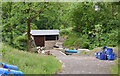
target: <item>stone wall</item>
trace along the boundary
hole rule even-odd
[[[52,49],[53,47],[56,43],[56,41],[55,40],[51,40],[49,41],[45,41],[45,44],[46,50]]]

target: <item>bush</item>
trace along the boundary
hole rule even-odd
[[[99,47],[99,44],[101,46],[100,47],[105,46],[109,46],[113,47],[117,46],[117,41],[118,43],[117,38],[117,36],[112,37],[114,36],[110,34],[109,33],[109,37],[108,34],[102,34],[100,38],[100,43],[98,42],[97,38],[93,39],[93,41],[90,40],[92,39],[88,39],[88,35],[87,34],[81,35],[79,36],[78,34],[74,33],[70,33],[67,38],[64,42],[64,44],[62,44],[66,47],[71,48],[81,48],[90,49],[90,50],[94,48]],[[116,39],[113,38],[116,37]]]
[[[71,33],[67,36],[69,37],[65,40],[63,45],[68,48],[71,48],[69,47],[74,48],[75,47],[75,43],[77,38],[75,33]]]
[[[66,47],[71,48],[84,48],[89,49],[90,47],[90,42],[87,38],[87,35],[83,35],[79,36],[79,35],[73,32],[74,33],[70,33],[68,36],[68,39],[66,39],[63,45]]]
[[[60,30],[60,34],[61,36],[65,35],[69,35],[72,31],[73,28],[72,27],[68,27],[70,28],[62,29]]]
[[[109,46],[110,47],[116,47],[118,44],[118,31],[114,30],[112,30],[108,33],[95,34],[95,37],[89,37],[89,34],[82,34],[78,33],[71,31],[73,32],[68,32],[70,33],[66,36],[68,36],[64,43],[64,46],[70,48],[83,48],[90,49],[90,50],[97,47]],[[99,42],[98,40],[99,37]]]
[[[69,34],[69,30],[63,29],[61,30],[60,31],[60,35],[68,35]]]
[[[82,35],[80,38],[81,43],[80,47],[83,48],[89,49],[90,43],[89,39],[88,41],[88,37],[85,33],[85,35]]]
[[[14,47],[19,49],[22,50],[26,50],[27,46],[27,36],[18,36],[18,37],[14,39],[13,44],[14,42]]]

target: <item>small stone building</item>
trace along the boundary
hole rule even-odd
[[[46,47],[46,49],[51,49],[56,43],[59,38],[59,30],[31,30],[31,35],[33,36],[35,43],[38,48],[38,46],[42,47]]]

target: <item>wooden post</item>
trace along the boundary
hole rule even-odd
[[[46,47],[45,44],[45,40],[46,42],[45,38],[46,38],[44,34],[44,47]]]
[[[56,43],[57,41],[57,35],[56,37]]]
[[[29,18],[27,22],[27,28],[28,26],[27,31],[28,38],[27,41],[27,51],[30,51],[31,48],[30,43],[30,22],[31,22]]]

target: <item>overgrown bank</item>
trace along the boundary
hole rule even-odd
[[[119,71],[120,65],[120,58],[114,62],[116,62],[116,65],[112,66],[111,69],[111,74],[119,74],[119,76],[120,76],[120,69]]]
[[[73,30],[60,31],[63,38],[64,36],[65,40],[63,46],[67,48],[73,48],[71,49],[76,48],[78,49],[79,48],[91,49],[90,50],[95,48],[98,47],[108,46],[109,47],[114,47],[118,46],[118,32],[117,31],[113,29],[110,33],[102,33],[99,38],[99,41],[98,38],[99,34],[95,34],[95,37],[88,36],[91,34],[83,34],[76,32]]]
[[[24,75],[25,74],[53,74],[57,72],[57,71],[61,69],[61,64],[55,57],[51,56],[45,56],[33,53],[26,52],[14,49],[8,46],[4,46],[2,50],[1,48],[0,51],[2,51],[2,61],[8,64],[10,64],[18,66],[18,69],[22,71]]]

